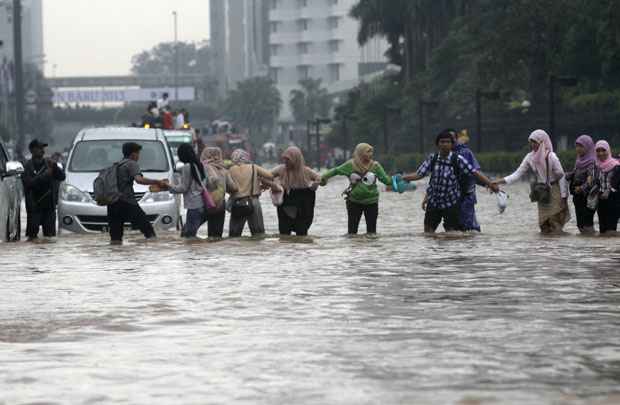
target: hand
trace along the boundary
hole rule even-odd
[[[423,211],[426,211],[428,202],[428,198],[426,195],[425,198],[424,198],[421,206]]]
[[[316,191],[321,184],[321,181],[315,181],[311,183],[310,188],[314,191]]]
[[[580,186],[576,186],[574,191],[575,191],[576,194],[581,194],[582,192],[582,187]]]
[[[325,179],[321,179],[320,184],[319,182],[320,186],[325,187],[327,184],[327,180]]]
[[[157,186],[161,189],[164,190],[168,190],[170,187],[169,182],[166,178],[166,180],[161,180],[157,182]]]
[[[498,193],[500,190],[499,185],[497,183],[493,182],[489,185],[490,190],[494,193]]]

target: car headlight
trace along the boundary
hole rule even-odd
[[[65,183],[60,190],[60,199],[64,201],[72,202],[87,203],[92,203],[93,201],[91,197],[88,193],[84,192],[73,186]]]
[[[141,200],[142,203],[154,203],[165,202],[170,201],[174,199],[173,195],[167,191],[163,192],[147,192]]]

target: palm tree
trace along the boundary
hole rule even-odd
[[[322,85],[322,79],[306,79],[299,81],[300,89],[295,89],[290,92],[290,97],[289,102],[295,121],[299,124],[304,124],[308,121],[320,116],[324,117],[328,115],[330,111],[332,102],[326,89]]]

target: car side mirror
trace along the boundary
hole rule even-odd
[[[183,168],[185,165],[184,163],[179,161],[179,162],[176,163],[175,167],[175,171],[177,172],[181,172]]]
[[[20,175],[24,173],[24,168],[22,164],[22,163],[15,161],[10,161],[6,163],[5,177],[6,176],[13,176]]]

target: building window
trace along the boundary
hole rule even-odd
[[[279,28],[278,22],[271,22],[270,25],[270,29],[271,33],[277,33]]]
[[[330,40],[329,43],[329,50],[331,53],[335,53],[339,52],[340,48],[340,40]]]
[[[276,44],[274,44],[270,46],[271,57],[272,56],[278,56],[280,49],[280,45]]]
[[[310,66],[305,65],[301,65],[297,67],[298,75],[298,79],[301,80],[305,80],[310,78]]]
[[[280,68],[276,68],[272,67],[269,71],[269,75],[271,79],[274,83],[278,83],[279,77],[279,72]]]
[[[328,24],[329,28],[333,30],[338,28],[340,24],[340,17],[335,16],[333,17],[329,17],[328,20]]]
[[[308,31],[309,27],[309,20],[307,19],[302,19],[298,20],[298,29],[301,31]]]
[[[329,67],[329,76],[330,82],[336,82],[341,80],[340,69],[341,71],[341,65],[339,64],[330,64]]]
[[[306,0],[298,0],[298,6],[301,8],[307,7],[308,5],[308,1]]]
[[[301,42],[297,44],[298,48],[298,53],[301,54],[308,54],[309,52],[309,43],[307,42]]]

